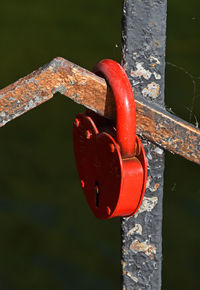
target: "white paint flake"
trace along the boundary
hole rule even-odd
[[[149,187],[149,189],[152,193],[153,192],[157,191],[160,185],[159,183],[155,183],[153,187]]]
[[[132,273],[128,272],[126,272],[126,275],[129,277],[136,283],[138,282],[138,278],[133,275]]]
[[[4,118],[6,115],[5,111],[4,113],[3,111],[0,115],[0,116]]]
[[[153,74],[156,80],[157,80],[161,79],[161,75],[155,72],[153,72]]]
[[[152,153],[148,152],[147,157],[148,160],[152,160],[153,159],[151,154]]]
[[[164,150],[158,147],[156,147],[154,151],[156,153],[159,155],[162,155]]]
[[[136,70],[134,71],[135,70],[131,70],[131,73],[130,73],[132,77],[137,77],[141,78],[142,77],[147,80],[150,79],[150,78],[152,74],[149,70],[147,70],[143,67],[143,63],[138,63],[137,61],[136,66]]]
[[[129,236],[135,233],[138,234],[142,235],[142,226],[139,224],[135,224],[135,226],[131,229],[128,231],[127,236]]]
[[[150,61],[155,63],[156,64],[160,64],[160,63],[159,59],[151,55],[150,57]]]
[[[159,183],[152,183],[152,180],[151,176],[148,176],[147,178],[146,189],[148,189],[152,192],[153,192],[157,191],[160,185]]]
[[[147,212],[151,212],[158,202],[158,197],[154,197],[156,196],[152,197],[144,197],[143,201],[140,207],[136,213],[135,215],[135,219],[140,213],[147,211]]]
[[[150,184],[152,179],[150,175],[147,177],[146,188],[149,188]]]
[[[154,99],[158,97],[160,92],[160,85],[154,82],[151,82],[151,83],[147,85],[147,87],[142,90],[142,93],[144,97],[148,96]]]

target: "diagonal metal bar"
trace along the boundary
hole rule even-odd
[[[105,81],[105,80],[86,70],[62,58],[59,57],[54,59],[48,64],[5,88],[0,91],[0,127],[5,125],[8,122],[52,98],[55,93],[59,92],[76,102],[95,111],[104,116],[110,118],[114,118],[115,114],[115,108],[114,99],[110,90]],[[137,127],[138,133],[160,146],[172,152],[180,155],[196,163],[200,164],[200,130],[190,124],[171,114],[161,107],[152,103],[141,101],[138,97],[136,91]]]

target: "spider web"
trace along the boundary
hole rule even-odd
[[[195,105],[197,101],[197,100],[200,96],[198,92],[198,86],[200,83],[200,76],[196,76],[191,73],[188,71],[183,67],[168,61],[165,64],[172,67],[182,72],[191,80],[193,91],[192,93],[191,104],[189,107],[187,106],[184,107],[189,111],[189,122],[192,123],[194,122],[195,127],[198,128],[199,128],[199,121],[197,115],[194,113],[195,109]],[[174,114],[175,114],[172,109],[173,108],[167,108],[168,111]]]

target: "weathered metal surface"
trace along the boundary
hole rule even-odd
[[[55,93],[59,92],[76,102],[89,108],[108,118],[114,118],[115,114],[115,108],[114,99],[110,90],[107,86],[105,80],[86,70],[62,58],[56,58],[49,63],[36,71],[1,90],[0,91],[0,126],[4,125],[8,122],[52,98]],[[136,67],[140,71],[133,73],[133,67],[130,71],[130,77],[135,80],[132,82],[135,92],[137,115],[137,132],[160,146],[184,157],[196,163],[200,164],[200,130],[169,113],[160,107],[140,100],[141,91],[140,87],[144,80],[148,80],[147,76],[151,75],[151,77],[160,73],[156,72],[150,72],[148,73],[137,64],[136,54],[133,53]],[[152,69],[156,67],[160,61],[158,58],[151,56],[149,59]],[[140,82],[136,83],[135,79]]]
[[[171,126],[170,120],[170,116],[161,108],[164,103],[164,80],[165,58],[166,11],[166,0],[124,0],[123,39],[123,63],[132,84],[137,98],[148,101],[152,109],[145,109],[137,103],[139,128],[140,132],[152,140],[159,141],[155,136],[157,129],[162,136],[159,142],[165,146],[173,140],[169,138],[181,138],[179,135],[175,137],[173,130],[168,134],[171,129],[166,126]],[[131,290],[148,289],[157,290],[161,289],[161,272],[162,250],[162,210],[163,188],[164,156],[163,150],[146,139],[143,143],[146,153],[148,161],[148,171],[147,186],[143,202],[139,210],[134,217],[122,219],[122,277],[123,290]],[[153,110],[154,107],[159,109],[159,114],[155,117]],[[145,122],[141,114],[145,111],[145,116],[148,116]],[[165,122],[162,116],[163,112],[166,117]],[[160,107],[152,105],[156,102]]]
[[[49,64],[44,66],[38,70],[10,85],[0,91],[0,126],[2,126],[13,119],[23,114],[33,108],[52,98],[54,94],[58,92],[81,104],[88,105],[94,109],[95,111],[97,106],[100,111],[105,111],[105,97],[107,94],[107,88],[105,80],[74,64],[59,57],[52,60]],[[89,100],[88,104],[84,101],[88,99]]]
[[[144,136],[144,137],[160,146],[161,147],[170,151],[170,152],[178,154],[195,163],[200,164],[200,129],[197,128],[183,120],[171,114],[161,107],[149,102],[145,104],[141,101],[137,100],[137,133]]]

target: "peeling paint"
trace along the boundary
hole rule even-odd
[[[0,91],[0,127],[5,125],[8,122],[52,98],[54,94],[58,92],[72,99],[77,102],[81,100],[84,101],[84,105],[93,109],[94,101],[94,92],[97,100],[102,100],[102,105],[99,101],[99,111],[103,113],[105,106],[103,100],[107,98],[108,95],[112,95],[108,91],[105,80],[86,70],[73,64],[61,58],[57,58],[52,60],[49,64],[45,65],[37,70],[5,88]]]
[[[147,157],[148,160],[152,160],[152,156],[150,152],[148,152]]]
[[[157,122],[153,121],[157,108],[156,103],[162,107],[164,112],[164,69],[165,61],[164,56],[165,52],[166,18],[166,1],[156,0],[149,1],[141,0],[124,1],[125,14],[123,18],[124,28],[122,35],[123,40],[122,44],[123,56],[123,63],[125,63],[128,74],[131,80],[136,97],[143,102],[148,101],[149,107],[153,108],[155,102],[155,110],[146,121],[140,114],[147,111],[145,107],[144,111],[141,107],[137,106],[137,111],[139,116],[137,119],[137,130],[139,134],[145,136],[150,127],[152,129],[147,138],[154,142],[156,134],[157,144],[163,141],[163,135],[168,135],[170,132],[159,132],[156,128],[157,123],[161,123],[161,117],[157,118]],[[164,164],[163,155],[156,154],[154,151],[156,145],[147,141],[144,138],[143,142],[146,152],[151,159],[148,163],[149,178],[148,183],[153,190],[161,183],[156,192],[151,192],[148,187],[146,191],[144,201],[135,219],[133,215],[130,219],[122,219],[123,225],[122,230],[123,240],[125,237],[125,243],[121,244],[123,248],[128,248],[129,254],[124,257],[122,253],[122,258],[126,263],[126,269],[127,273],[122,278],[122,285],[125,285],[127,290],[138,290],[161,289],[161,270],[162,252],[161,241],[162,233],[161,229],[162,225],[162,197],[163,193],[162,189],[163,179],[159,180],[158,176],[163,174]],[[139,77],[132,77],[130,74],[131,69],[136,70],[136,62],[141,63],[143,68],[150,71],[151,77],[146,80],[143,76]],[[134,235],[127,236],[128,232],[135,227],[135,224],[141,224],[142,228],[142,235]],[[128,271],[134,277],[138,278],[137,284],[128,274]],[[153,82],[160,85],[152,88],[152,82]],[[170,135],[174,134],[171,130]],[[152,198],[156,195],[156,199]],[[159,169],[156,168],[161,165]]]
[[[150,175],[147,177],[146,188],[149,188],[150,184],[152,180],[152,177]]]
[[[64,85],[61,85],[57,87],[52,89],[52,94],[58,93],[58,92],[62,94],[65,94],[67,89]],[[73,85],[76,84],[75,81]],[[71,82],[70,85],[72,85]]]
[[[4,118],[6,115],[6,111],[5,111],[1,113],[0,116]]]
[[[137,216],[143,212],[148,211],[146,212],[151,212],[158,202],[158,197],[154,196],[152,197],[144,197],[143,201],[138,211],[136,212],[135,217],[136,219],[137,217]]]
[[[146,185],[146,189],[149,189],[150,192],[154,192],[157,191],[160,185],[160,183],[155,183],[153,179],[152,180],[151,176],[148,176]]]
[[[155,72],[153,72],[153,74],[156,80],[160,80],[161,79],[161,75]]]
[[[142,235],[142,226],[139,224],[135,224],[135,226],[131,229],[128,231],[127,236],[129,236],[135,233],[141,235]]]
[[[52,98],[55,93],[59,92],[78,103],[110,119],[114,118],[115,114],[113,97],[111,91],[104,80],[96,75],[61,58],[56,58],[46,65],[36,71],[1,90],[0,91],[0,128],[8,122],[37,106]],[[135,100],[137,111],[137,130],[140,135],[145,137],[151,141],[172,152],[180,155],[200,165],[200,146],[199,142],[200,130],[163,110],[163,111],[158,108],[154,108],[146,104],[143,104],[139,101]],[[159,86],[155,83],[150,83],[147,88],[143,89],[143,94],[155,98],[159,93]],[[141,94],[142,88],[146,86],[145,83],[149,82],[136,77],[133,81],[134,84],[139,84],[135,92]],[[151,64],[145,63],[145,65],[141,62],[142,67],[150,67],[148,71],[152,70]],[[159,63],[157,58],[151,56],[150,59],[152,62]],[[135,51],[132,56],[138,59],[141,56]],[[157,148],[158,155],[162,154],[161,149]],[[160,97],[158,100],[162,99],[162,93]],[[158,70],[161,72],[160,65]],[[149,58],[145,61],[149,62]],[[154,77],[154,72],[151,76]],[[161,82],[159,79],[157,82]]]
[[[162,148],[156,147],[154,151],[156,153],[159,155],[162,155],[164,151]]]
[[[161,79],[161,75],[158,73],[154,71],[155,72],[151,72],[151,71],[144,68],[143,63],[136,62],[136,70],[131,70],[130,75],[135,78],[139,78],[143,77],[144,79],[149,80],[153,75],[156,80],[160,80]],[[150,62],[153,62],[151,66],[153,67],[160,63],[158,59],[152,56],[150,56]],[[136,61],[137,57],[137,53],[133,53],[133,57]],[[136,85],[141,82],[134,80],[133,83],[135,85]]]
[[[129,272],[126,272],[126,275],[129,277],[136,283],[138,282],[138,278],[133,275]]]
[[[138,56],[139,58],[139,54],[137,52],[133,52],[133,59],[136,60],[137,58]]]
[[[150,79],[150,78],[152,74],[149,70],[147,70],[143,67],[143,63],[136,63],[136,69],[135,71],[131,70],[131,73],[130,73],[132,77],[140,77],[140,78],[142,77],[147,80]]]
[[[160,185],[159,183],[155,183],[153,187],[149,187],[149,189],[152,193],[153,192],[157,191]]]
[[[151,260],[155,259],[154,258],[155,253],[156,255],[156,250],[157,250],[155,246],[150,244],[149,245],[147,241],[143,242],[139,242],[137,239],[133,241],[130,246],[130,250],[135,253],[142,252],[146,255],[150,257]]]
[[[151,55],[150,57],[150,61],[156,63],[154,64],[158,64],[159,66],[160,62],[159,59]]]
[[[32,100],[31,100],[25,105],[24,109],[25,107],[25,110],[29,110],[36,107],[36,103]]]
[[[151,82],[151,83],[147,85],[147,87],[142,90],[142,93],[144,97],[148,96],[154,99],[158,97],[160,92],[160,85],[154,82]]]

